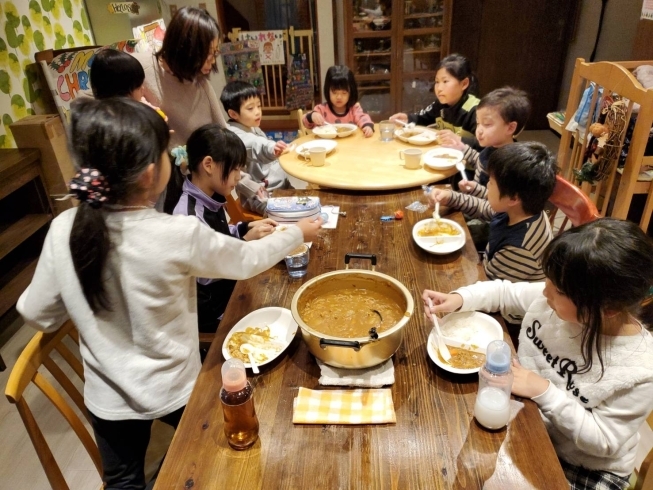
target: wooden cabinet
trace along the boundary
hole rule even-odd
[[[398,112],[413,112],[427,106],[434,98],[432,91],[435,69],[441,58],[448,54],[451,22],[451,0],[345,0],[347,64],[354,72],[358,85],[360,103],[376,122]]]
[[[53,217],[52,204],[45,190],[40,165],[40,151],[33,149],[0,149],[0,316],[15,304],[19,297],[31,281],[49,224]]]

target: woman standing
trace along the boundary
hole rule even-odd
[[[171,130],[170,147],[184,145],[192,132],[200,126],[210,123],[217,123],[224,127],[226,123],[216,94],[209,81],[210,74],[218,71],[216,59],[219,54],[220,31],[217,22],[203,9],[183,6],[173,17],[166,32],[161,49],[155,53],[136,53],[135,56],[142,65],[145,72],[144,97],[151,104],[160,108],[169,118],[168,123]]]

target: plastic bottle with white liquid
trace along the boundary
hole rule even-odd
[[[479,424],[489,429],[499,429],[507,425],[510,417],[510,399],[513,377],[511,366],[511,351],[509,345],[501,340],[495,340],[488,345],[486,353],[486,362],[479,372],[479,386],[474,411],[474,415]]]

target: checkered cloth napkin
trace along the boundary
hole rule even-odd
[[[312,390],[300,387],[298,395],[294,401],[293,423],[298,424],[377,424],[396,423],[396,417],[390,389],[327,390],[323,391]]]

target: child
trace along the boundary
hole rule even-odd
[[[247,150],[247,172],[254,182],[263,183],[267,191],[291,188],[286,174],[281,167],[278,158],[287,148],[286,142],[281,141],[275,142],[268,140],[264,132],[259,128],[262,114],[260,97],[256,88],[247,82],[239,81],[228,82],[223,90],[220,99],[230,119],[227,128],[235,133],[243,142]],[[236,190],[239,195],[244,208],[262,215],[265,214],[267,204],[264,197],[259,194],[253,195],[250,189],[246,189],[241,185],[237,185]]]
[[[472,72],[470,63],[465,57],[459,54],[451,54],[440,61],[436,68],[436,72],[434,90],[437,100],[417,114],[398,113],[390,117],[390,120],[426,126],[435,124],[438,130],[438,140],[442,145],[459,142],[455,136],[462,137],[463,142],[475,149],[480,150],[480,146],[474,135],[476,128],[476,107],[479,103],[479,99],[475,97],[476,89],[476,77]]]
[[[272,233],[277,223],[270,219],[248,222],[241,222],[236,225],[229,225],[225,213],[226,196],[232,192],[241,177],[240,170],[246,166],[246,150],[241,140],[233,133],[217,124],[207,124],[194,131],[189,138],[185,150],[181,147],[173,148],[173,153],[186,153],[185,158],[188,174],[179,190],[181,194],[172,214],[196,216],[201,222],[218,232],[247,241],[259,239]],[[197,278],[197,299],[198,324],[200,332],[215,332],[235,286],[236,281],[228,279],[217,279]],[[175,161],[176,166],[184,165],[182,156]]]
[[[489,159],[488,168],[489,175],[487,200],[445,189],[433,189],[429,197],[434,202],[439,202],[473,217],[490,221],[489,241],[485,250],[483,265],[489,279],[505,279],[512,282],[525,281],[542,281],[544,277],[541,265],[542,253],[552,237],[548,218],[544,211],[545,204],[551,195],[555,186],[557,169],[555,157],[542,144],[531,142],[507,145],[494,151]]]
[[[144,87],[145,73],[141,64],[130,54],[110,48],[103,48],[98,51],[93,58],[90,76],[90,80],[93,96],[97,99],[105,99],[111,97],[128,97],[146,104],[154,109],[167,121],[167,117],[160,109],[149,104],[144,97]]]
[[[374,123],[368,114],[364,112],[358,100],[358,91],[354,76],[350,69],[346,66],[340,66],[336,65],[329,68],[326,75],[324,85],[324,97],[326,102],[315,107],[313,111],[306,114],[301,122],[309,129],[329,123],[353,123],[360,127],[366,137],[372,136],[374,132]]]
[[[105,488],[145,488],[144,459],[153,419],[160,419],[176,427],[200,370],[196,307],[196,277],[245,279],[266,270],[303,242],[315,239],[320,223],[299,222],[297,226],[261,240],[246,242],[215,232],[194,217],[172,216],[155,211],[151,206],[165,186],[171,173],[167,150],[170,135],[166,123],[151,108],[127,98],[85,99],[74,101],[70,126],[70,152],[81,169],[69,186],[81,203],[52,220],[32,282],[16,305],[28,325],[44,331],[55,331],[69,317],[78,327],[85,378],[84,396],[102,460]]]
[[[530,398],[539,406],[542,417],[572,489],[623,489],[628,487],[628,477],[634,468],[639,436],[638,429],[653,408],[653,338],[640,322],[641,315],[638,307],[649,294],[649,288],[653,281],[653,246],[649,238],[633,223],[609,218],[603,218],[568,231],[551,242],[544,253],[543,266],[546,278],[544,283],[510,283],[506,281],[479,282],[447,294],[425,290],[423,296],[425,303],[430,299],[435,305],[433,309],[426,308],[428,316],[438,312],[483,310],[509,312],[523,317],[517,361],[513,361],[514,381],[512,391],[515,396]]]

